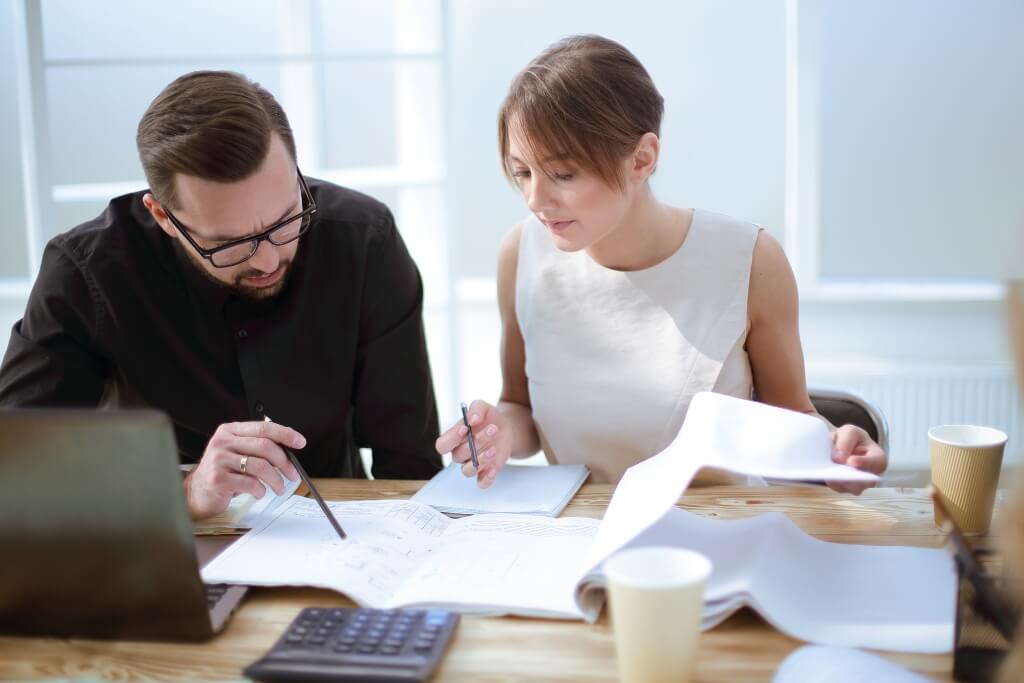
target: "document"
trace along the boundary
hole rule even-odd
[[[719,421],[729,421],[739,433],[764,416],[733,410],[716,399],[698,396],[676,441],[663,452],[629,469],[616,489],[604,520],[501,514],[480,515],[453,520],[426,505],[411,501],[332,502],[330,507],[351,535],[347,541],[339,540],[313,501],[294,497],[203,569],[204,581],[261,585],[313,585],[343,592],[362,605],[381,608],[434,606],[466,612],[597,620],[605,600],[603,560],[625,546],[668,545],[696,549],[711,558],[713,568],[706,587],[703,628],[711,628],[745,605],[756,610],[782,632],[816,644],[928,653],[952,651],[957,576],[950,557],[944,550],[835,544],[812,539],[780,512],[739,520],[710,520],[674,507],[697,470],[709,466],[734,473],[796,479],[863,480],[873,476],[831,463],[829,434],[802,420],[789,442],[776,437],[776,452],[763,449],[759,440],[736,436],[725,442]],[[780,419],[784,421],[791,412],[765,407]],[[695,415],[709,424],[687,429]]]
[[[410,499],[428,505],[450,516],[456,516],[486,513],[512,513],[555,517],[559,515],[589,475],[589,470],[583,465],[518,466],[512,465],[505,466],[489,489],[480,489],[475,478],[463,476],[459,463],[452,463],[436,475]]]
[[[202,570],[204,581],[262,585],[305,585],[322,587],[345,593],[360,605],[382,608],[422,606],[449,608],[470,613],[582,618],[574,601],[574,587],[584,570],[583,561],[600,521],[587,518],[556,518],[501,514],[466,517],[454,520],[428,506],[410,501],[329,502],[330,508],[348,532],[349,540],[339,539],[313,500],[295,497],[282,505],[272,519],[238,540]]]

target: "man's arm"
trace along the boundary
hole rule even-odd
[[[441,467],[440,456],[435,452],[434,443],[439,433],[437,411],[427,352],[422,316],[423,288],[419,273],[405,246],[389,213],[372,240],[367,258],[366,284],[364,289],[353,395],[353,429],[355,441],[359,446],[371,448],[373,453],[373,474],[376,478],[423,479],[432,477]]]
[[[0,407],[42,406],[95,407],[101,400],[109,373],[109,367],[96,348],[95,339],[102,322],[94,291],[78,265],[62,247],[51,242],[45,250],[40,271],[29,297],[24,317],[14,325],[0,371]]]

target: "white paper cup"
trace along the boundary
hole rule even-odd
[[[931,428],[928,433],[931,459],[932,482],[957,525],[964,534],[982,534],[988,532],[1007,437],[1005,433],[993,428],[969,425],[948,425]],[[936,507],[934,514],[936,524],[941,525],[941,516]]]
[[[679,548],[655,546],[623,550],[609,558],[604,565],[617,653],[620,680],[626,683],[683,683],[692,679],[696,662],[698,637],[700,632],[704,587],[712,567],[707,557],[694,551]]]

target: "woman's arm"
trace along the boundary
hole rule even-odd
[[[778,241],[765,231],[761,231],[754,247],[748,298],[748,313],[750,324],[746,347],[751,365],[756,396],[762,402],[820,417],[811,402],[807,391],[805,369],[799,331],[797,286],[790,265]],[[844,425],[832,429],[834,461],[875,473],[882,473],[887,467],[887,455],[862,429],[853,425]],[[834,489],[858,493],[864,489],[863,485],[835,484]]]
[[[539,437],[532,415],[525,365],[525,349],[515,310],[516,277],[521,229],[521,225],[517,225],[508,234],[503,241],[499,251],[497,279],[499,312],[501,319],[501,342],[500,353],[503,384],[497,408],[505,418],[508,429],[512,436],[510,457],[519,458],[531,456],[540,449]]]

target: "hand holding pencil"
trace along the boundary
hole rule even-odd
[[[466,477],[476,476],[479,488],[487,488],[493,483],[498,472],[509,459],[512,449],[512,434],[506,419],[496,407],[484,401],[476,400],[467,407],[463,404],[464,415],[435,441],[437,450],[440,454],[451,453],[453,461],[462,465],[462,472]]]

